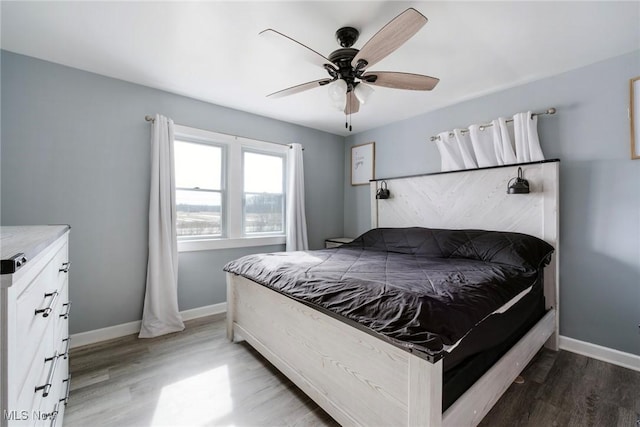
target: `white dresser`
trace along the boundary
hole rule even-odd
[[[69,225],[0,227],[0,250],[2,262],[0,280],[0,426],[61,426],[70,386],[68,355],[69,345],[68,321],[71,304],[68,297],[68,277],[70,264],[68,253]]]

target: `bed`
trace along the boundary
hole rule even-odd
[[[518,374],[544,344],[557,350],[557,161],[521,165],[533,191],[527,195],[506,195],[506,182],[517,173],[513,166],[386,180],[393,197],[386,200],[372,200],[372,229],[349,245],[330,250],[251,256],[227,265],[228,297],[228,337],[233,340],[246,340],[342,425],[477,425]],[[491,332],[503,316],[516,327],[491,345]],[[371,182],[371,195],[375,195],[379,182]]]

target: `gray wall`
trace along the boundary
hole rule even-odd
[[[640,74],[640,51],[448,107],[407,120],[348,137],[345,149],[345,171],[348,175],[351,145],[376,141],[376,176],[380,178],[437,171],[440,167],[440,157],[434,144],[428,141],[429,137],[443,131],[527,110],[542,111],[551,106],[558,108],[557,115],[540,117],[538,124],[542,147],[547,158],[560,158],[561,191],[560,196],[560,287],[560,331],[562,335],[631,353],[640,355],[640,185],[640,160],[630,161],[630,138],[627,111],[629,100],[629,79]],[[345,235],[356,236],[369,228],[370,216],[368,187],[352,187],[346,181],[345,190]]]
[[[2,225],[65,223],[72,225],[70,249],[73,266],[70,280],[71,298],[74,303],[70,326],[72,334],[141,319],[146,271],[150,125],[144,121],[144,115],[159,112],[172,118],[179,124],[252,138],[284,143],[299,142],[304,146],[306,199],[310,246],[319,249],[325,238],[343,234],[344,142],[343,137],[211,104],[110,78],[3,51],[1,59],[2,111],[1,179]],[[221,267],[228,261],[248,253],[281,250],[282,246],[180,253],[179,303],[182,310],[226,301],[226,291]]]

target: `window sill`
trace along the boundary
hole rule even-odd
[[[178,252],[186,252],[210,250],[261,246],[286,244],[286,237],[282,235],[278,236],[265,236],[255,237],[233,238],[205,239],[183,240],[178,240]]]

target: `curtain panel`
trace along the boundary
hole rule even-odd
[[[293,143],[288,153],[287,166],[287,195],[286,218],[286,251],[294,251],[307,250],[308,246],[307,229],[305,207],[304,180],[303,153],[303,148],[299,143]]]
[[[441,170],[446,171],[487,167],[545,160],[540,144],[537,128],[538,118],[530,111],[525,113],[516,113],[511,120],[500,117],[487,124],[472,124],[466,129],[456,129],[438,134],[436,138],[436,145],[441,157]],[[512,121],[513,125],[512,130],[508,126],[507,121]]]
[[[151,168],[149,214],[149,249],[146,286],[142,322],[139,338],[149,338],[183,330],[184,326],[178,307],[177,287],[178,265],[176,222],[174,155],[174,125],[172,120],[157,113],[152,126],[151,141]]]

